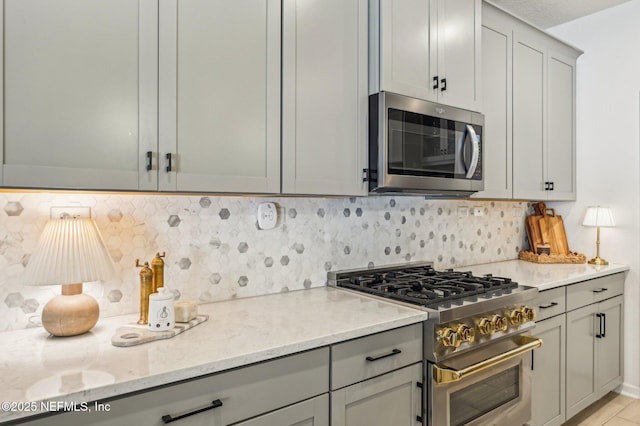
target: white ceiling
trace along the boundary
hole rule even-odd
[[[490,0],[495,4],[537,26],[544,29],[564,23],[626,2],[631,0]]]

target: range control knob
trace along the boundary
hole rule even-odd
[[[507,320],[504,316],[496,314],[492,316],[491,321],[491,322],[493,324],[495,332],[499,331],[503,332],[507,330],[508,326]]]
[[[535,321],[536,317],[536,315],[535,310],[525,306],[521,306],[520,310],[527,321]]]
[[[493,322],[489,319],[487,318],[482,318],[477,322],[477,326],[476,324],[478,330],[481,335],[490,335],[494,333],[495,331],[495,326]]]
[[[461,343],[463,342],[467,342],[472,343],[475,339],[475,333],[474,329],[466,325],[462,324],[460,325],[459,325],[457,329],[457,333],[461,341]]]
[[[524,324],[528,321],[527,320],[520,308],[519,308],[512,310],[509,314],[509,320],[512,325],[519,325]]]
[[[438,331],[439,339],[443,346],[448,347],[453,347],[458,348],[462,342],[461,343],[460,337],[456,331],[448,327],[444,327]]]

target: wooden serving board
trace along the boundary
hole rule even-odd
[[[536,214],[527,216],[525,223],[525,227],[531,248],[532,253],[537,253],[537,247],[542,244],[546,241],[543,238],[540,228],[540,222],[546,209],[546,206],[544,202],[539,202],[533,206]]]
[[[570,252],[564,226],[561,216],[555,214],[555,209],[548,209],[547,208],[539,222],[540,230],[542,236],[542,240],[550,245],[550,250],[552,255],[568,255]],[[549,211],[551,211],[551,215],[545,214]]]
[[[526,225],[527,237],[528,237],[532,252],[537,253],[537,247],[544,242],[540,229],[541,229],[539,224],[541,219],[542,219],[542,215],[529,215],[526,219]]]
[[[175,326],[172,330],[160,331],[155,332],[148,330],[147,326],[137,326],[121,327],[117,329],[115,334],[112,336],[111,341],[114,346],[125,347],[129,347],[153,341],[171,338],[208,320],[209,315],[199,315],[191,321],[184,323],[180,323],[176,322]]]

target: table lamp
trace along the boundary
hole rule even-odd
[[[24,284],[40,286],[62,284],[62,292],[47,303],[42,312],[42,322],[45,329],[54,336],[72,336],[82,334],[90,330],[97,322],[99,315],[99,305],[93,297],[83,293],[83,283],[107,279],[113,275],[114,270],[112,262],[100,233],[93,220],[89,218],[75,217],[64,213],[60,218],[51,219],[46,225],[39,239],[37,246],[28,263],[22,279]]]
[[[589,264],[598,265],[608,265],[608,262],[600,257],[600,227],[614,227],[615,225],[611,210],[609,207],[592,206],[587,208],[582,225],[585,226],[597,228],[597,237],[596,244],[597,250],[596,257],[588,261]]]

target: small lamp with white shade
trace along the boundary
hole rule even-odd
[[[600,227],[614,227],[615,225],[611,209],[607,207],[596,206],[592,206],[587,208],[582,224],[584,226],[597,228],[597,237],[596,244],[597,250],[596,257],[588,261],[589,264],[598,265],[608,265],[608,262],[600,257]]]
[[[42,312],[42,322],[45,329],[54,336],[71,336],[86,333],[96,324],[99,316],[99,305],[93,297],[83,293],[83,283],[109,279],[113,274],[114,268],[105,244],[95,223],[91,218],[63,214],[60,218],[52,218],[46,225],[40,237],[36,248],[32,254],[22,278],[24,284],[40,286],[62,284],[62,294],[55,297],[47,303]]]

